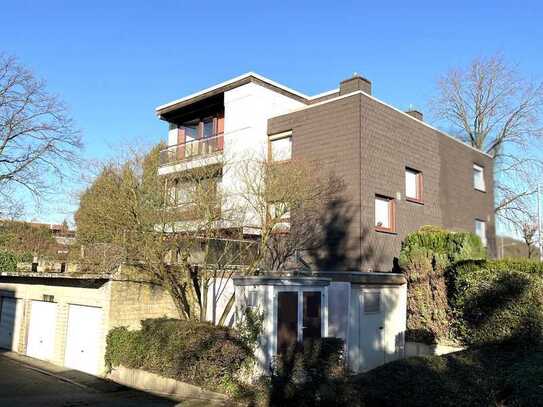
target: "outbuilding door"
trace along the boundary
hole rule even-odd
[[[100,339],[102,335],[102,308],[77,305],[69,305],[68,324],[64,365],[70,368],[83,371],[92,374],[98,374],[99,364],[99,353]]]
[[[54,350],[55,340],[57,304],[51,302],[31,301],[31,311],[28,334],[27,355],[33,357],[44,360],[52,360],[54,355]]]
[[[322,321],[322,316],[323,312],[322,301],[323,293],[320,291],[279,291],[277,295],[277,354],[283,353],[291,346],[306,339],[312,339],[321,338],[324,328]]]
[[[20,326],[22,315],[22,310],[23,300],[9,297],[0,297],[0,347],[8,350],[17,351],[19,339]]]

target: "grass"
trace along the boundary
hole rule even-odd
[[[442,356],[418,357],[401,360],[384,365],[369,372],[354,377],[351,382],[357,395],[359,405],[368,407],[451,406],[543,406],[543,347],[528,348],[503,344],[482,347]]]

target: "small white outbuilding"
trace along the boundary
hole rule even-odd
[[[394,273],[360,272],[312,272],[304,273],[273,274],[249,277],[234,277],[236,308],[236,319],[242,318],[247,307],[260,312],[262,316],[262,330],[257,356],[261,372],[268,373],[274,356],[279,354],[296,341],[300,342],[308,338],[335,337],[344,339],[347,368],[354,373],[366,371],[382,364],[404,356],[406,321],[406,281],[403,275]]]

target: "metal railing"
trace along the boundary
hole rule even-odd
[[[197,139],[182,143],[170,146],[160,152],[160,164],[161,166],[206,156],[222,151],[224,147],[224,135],[221,133],[211,137]]]

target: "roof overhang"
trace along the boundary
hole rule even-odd
[[[159,106],[155,110],[156,114],[162,119],[168,119],[164,116],[200,101],[222,94],[227,91],[249,83],[256,83],[299,101],[308,104],[313,98],[267,78],[253,72],[249,72],[239,76],[179,99]]]

